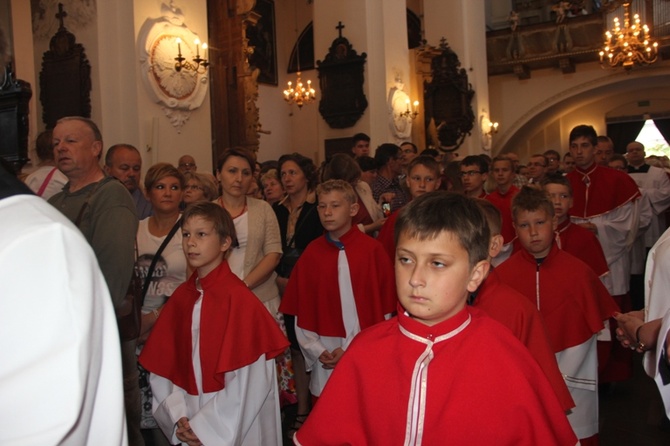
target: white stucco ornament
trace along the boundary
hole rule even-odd
[[[182,127],[189,118],[191,111],[200,107],[206,95],[208,86],[208,71],[201,68],[196,71],[184,68],[179,71],[175,69],[176,57],[180,51],[185,61],[191,63],[198,52],[201,58],[207,59],[206,50],[197,47],[198,35],[191,31],[184,23],[184,19],[180,9],[175,7],[171,1],[169,5],[161,4],[161,17],[146,20],[140,30],[137,43],[141,66],[141,77],[147,92],[152,100],[161,105],[164,112],[170,119],[171,123],[179,133]]]

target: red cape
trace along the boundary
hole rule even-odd
[[[577,258],[561,250],[554,243],[550,252],[539,267],[535,258],[524,249],[515,254],[497,268],[500,279],[526,297],[533,305],[537,306],[536,283],[536,274],[539,278],[539,310],[543,318],[550,342],[555,353],[583,343],[603,328],[603,321],[607,319],[620,310],[592,269]]]
[[[519,188],[512,185],[506,194],[501,194],[497,189],[493,191],[484,198],[496,206],[501,213],[502,220],[501,235],[503,236],[505,244],[509,243],[514,240],[516,236],[516,232],[513,226],[513,222],[511,208],[511,202],[515,195],[519,192]]]
[[[382,245],[384,249],[393,263],[395,262],[395,224],[397,220],[399,214],[402,209],[401,208],[390,215],[384,223],[379,232],[377,239]]]
[[[300,327],[323,336],[345,337],[345,330],[343,321],[338,280],[338,257],[340,249],[332,242],[328,241],[325,235],[310,243],[300,257],[289,279],[279,310],[283,313],[297,316],[297,322]],[[361,330],[384,320],[384,315],[391,313],[396,309],[396,295],[393,269],[380,243],[360,231],[355,226],[339,239],[344,246],[349,266],[353,291]]]
[[[199,281],[204,293],[201,310],[200,331],[200,356],[202,371],[202,384],[204,393],[219,391],[225,387],[224,373],[242,368],[253,363],[263,354],[270,360],[285,351],[289,344],[276,322],[256,296],[231,271],[226,261]],[[201,293],[196,288],[197,271],[188,280],[176,289],[161,312],[160,318],[156,322],[139,358],[140,364],[149,371],[166,378],[192,395],[198,394],[192,362],[192,340],[191,333],[193,308]]]
[[[409,407],[413,386],[417,397],[416,410],[424,409],[422,444],[427,445],[575,445],[577,440],[550,385],[537,364],[520,342],[511,335],[508,330],[476,308],[467,307],[452,318],[430,327],[405,315],[401,308],[398,316],[361,332],[354,340],[338,365],[306,422],[296,434],[297,441],[304,445],[402,445],[411,419],[419,426]],[[417,379],[421,359],[427,360],[425,382]]]
[[[491,317],[510,329],[514,336],[522,342],[528,349],[537,362],[552,386],[562,407],[566,411],[576,406],[566,385],[549,342],[548,336],[539,312],[524,296],[501,281],[496,270],[492,270],[480,287],[477,293],[474,306],[484,311]]]
[[[609,168],[594,164],[586,170],[578,168],[567,174],[566,178],[570,181],[573,191],[573,206],[570,214],[580,218],[591,218],[607,213],[641,196],[639,189],[635,182],[628,174]],[[587,182],[589,186],[587,191]]]
[[[564,222],[559,225],[556,231],[556,241],[559,247],[566,252],[578,258],[591,267],[598,277],[600,277],[609,272],[608,266],[603,250],[597,237],[590,231],[580,226],[572,223],[568,217]]]

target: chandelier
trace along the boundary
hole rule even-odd
[[[658,42],[651,42],[649,35],[649,27],[645,24],[641,26],[639,15],[635,14],[633,17],[634,24],[631,24],[630,17],[630,2],[624,2],[624,24],[622,28],[618,17],[614,18],[614,25],[612,30],[605,33],[606,38],[603,50],[599,52],[601,66],[605,67],[607,65],[614,68],[621,66],[626,70],[631,70],[635,64],[642,65],[648,65],[653,63],[657,60],[658,54],[657,52]]]
[[[284,91],[284,99],[290,104],[294,103],[301,109],[304,104],[308,104],[315,100],[316,96],[316,93],[314,89],[311,85],[311,80],[307,80],[306,87],[301,80],[301,72],[297,70],[297,79],[294,86],[292,82],[288,81],[287,87]],[[298,69],[299,67],[299,61],[298,63]]]

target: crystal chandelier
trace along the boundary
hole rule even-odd
[[[301,79],[301,72],[297,70],[297,79],[294,86],[292,82],[288,80],[287,88],[284,92],[284,99],[290,104],[295,103],[300,109],[305,104],[311,103],[316,97],[316,93],[314,89],[311,85],[311,80],[307,80],[307,86],[304,85]],[[298,69],[299,67],[299,61],[298,63]]]
[[[630,17],[630,1],[623,4],[624,10],[624,24],[622,29],[618,17],[614,18],[614,26],[612,30],[605,33],[606,38],[604,47],[600,53],[600,58],[601,66],[607,66],[615,68],[621,66],[626,70],[631,70],[634,65],[648,65],[653,63],[658,59],[657,42],[651,42],[649,35],[649,27],[645,24],[641,26],[639,15],[635,14],[633,17],[634,24],[631,24]]]

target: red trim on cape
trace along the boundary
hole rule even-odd
[[[567,174],[566,178],[570,181],[573,191],[573,206],[570,213],[579,218],[592,218],[612,211],[641,196],[638,186],[628,174],[595,164],[585,170],[578,168]],[[586,183],[587,179],[590,183],[588,190],[588,197]]]
[[[202,385],[204,393],[219,391],[225,387],[224,373],[250,365],[263,355],[268,359],[274,358],[286,350],[289,344],[276,322],[256,296],[232,272],[225,261],[199,281],[204,293],[201,309],[200,332],[200,356],[202,372]],[[197,271],[187,281],[178,287],[163,308],[160,318],[156,322],[139,358],[141,365],[151,372],[166,378],[193,395],[198,394],[192,362],[192,338],[191,334],[193,308],[201,293],[196,288]]]
[[[311,242],[300,257],[289,279],[279,310],[283,313],[297,316],[297,322],[300,327],[323,336],[345,337],[345,330],[343,321],[338,280],[338,262],[339,248],[323,236]],[[384,320],[384,315],[394,312],[397,303],[393,268],[380,243],[359,231],[355,226],[340,238],[340,242],[344,244],[350,271],[352,286],[361,330]]]

